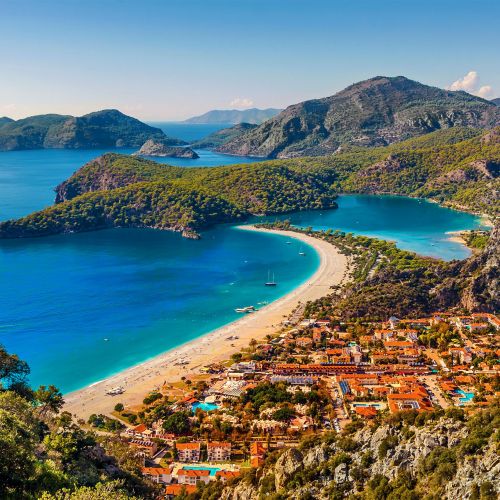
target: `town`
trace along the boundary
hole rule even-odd
[[[162,487],[167,498],[193,493],[199,483],[207,484],[213,481],[229,482],[244,472],[260,466],[268,454],[275,450],[295,446],[306,436],[329,432],[338,433],[360,422],[374,421],[389,414],[408,411],[420,413],[457,407],[467,411],[474,411],[492,402],[500,393],[499,337],[500,321],[494,314],[482,313],[465,316],[445,311],[417,319],[391,317],[385,322],[345,322],[339,317],[299,319],[295,325],[285,320],[274,336],[270,335],[263,341],[252,340],[247,348],[235,354],[226,363],[206,366],[198,373],[177,383],[165,385],[147,395],[141,408],[128,408],[117,402],[113,416],[128,427],[121,435],[144,460],[143,475]],[[102,415],[93,415],[88,422],[97,427],[114,420]]]

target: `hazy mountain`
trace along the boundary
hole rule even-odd
[[[354,84],[330,97],[306,101],[290,106],[258,127],[220,146],[217,151],[230,154],[280,158],[309,155],[322,155],[334,153],[341,145],[374,146],[386,145],[440,129],[461,126],[480,128],[489,128],[500,123],[500,110],[491,102],[462,91],[454,92],[431,87],[398,75],[398,77],[377,77]]]
[[[498,98],[492,99],[490,102],[494,103],[495,105],[500,106],[500,97]]]
[[[10,123],[14,121],[14,120],[8,117],[4,116],[5,117],[0,117],[0,128],[4,125],[8,123]]]
[[[202,115],[193,117],[185,120],[185,123],[200,124],[237,124],[241,123],[260,124],[269,119],[275,116],[283,110],[271,108],[265,109],[250,108],[252,109],[240,110],[212,110]]]
[[[148,125],[117,110],[102,110],[79,117],[53,114],[32,116],[24,119],[8,121],[0,127],[0,150],[14,150],[56,148],[78,149],[83,148],[127,147],[139,147],[150,138],[165,141],[172,145],[185,144],[180,140],[169,138],[159,129]]]

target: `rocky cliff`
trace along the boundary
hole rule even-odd
[[[149,139],[140,147],[142,148],[133,154],[135,156],[170,157],[193,159],[199,158],[199,155],[189,147],[171,146],[168,141]]]
[[[494,103],[463,92],[454,92],[432,87],[399,76],[395,77],[377,77],[357,83],[330,97],[302,102],[291,106],[258,127],[220,146],[218,150],[224,153],[276,158],[323,155],[335,153],[341,145],[371,146],[387,145],[437,130],[458,126],[488,128],[500,124],[500,111]]]
[[[351,436],[326,435],[282,452],[253,475],[246,476],[236,484],[223,490],[221,498],[225,500],[259,500],[263,498],[298,499],[316,499],[320,500],[349,498],[366,499],[471,499],[476,490],[490,493],[483,498],[494,499],[500,491],[500,463],[494,431],[498,423],[498,409],[488,410],[464,422],[460,409],[452,412],[445,416],[422,423],[421,416],[409,415],[398,421],[399,416],[379,426],[366,425]]]

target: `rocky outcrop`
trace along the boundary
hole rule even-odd
[[[169,145],[168,141],[148,139],[137,152],[133,153],[134,156],[143,156],[164,157],[183,158],[194,159],[199,158],[199,155],[189,147],[176,147]]]
[[[432,87],[399,76],[394,78],[378,77],[357,83],[330,97],[307,101],[291,106],[258,127],[218,147],[217,151],[233,154],[275,158],[284,158],[333,154],[344,144],[359,146],[378,146],[390,144],[437,130],[459,126],[482,128],[492,128],[500,123],[500,111],[495,104],[463,92],[453,92]]]
[[[297,448],[292,448],[285,451],[276,462],[275,469],[275,486],[277,491],[284,487],[287,481],[299,470],[304,467],[302,454]]]

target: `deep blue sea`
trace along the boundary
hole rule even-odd
[[[240,231],[228,224],[205,232],[199,241],[187,240],[173,233],[150,230],[121,229],[27,240],[0,240],[0,343],[30,363],[32,385],[53,383],[66,392],[82,387],[183,343],[236,319],[235,308],[274,300],[304,282],[317,268],[319,261],[316,252],[308,247],[305,258],[298,255],[299,244],[286,245],[284,237]],[[446,239],[446,231],[479,227],[477,217],[447,209],[422,201],[397,197],[341,196],[338,210],[287,215],[295,224],[320,228],[334,228],[396,240],[401,247],[448,259],[465,257],[468,253],[463,247]],[[87,161],[102,153],[97,151],[43,150],[0,153],[0,220],[21,216],[51,204],[53,200],[52,188]],[[170,124],[178,131],[175,135],[167,125],[162,125],[167,134],[188,140],[194,140],[214,130],[200,130],[198,125]],[[177,160],[179,164],[187,166],[198,164],[205,157],[207,165],[231,163],[235,158],[207,153],[198,160]],[[280,285],[274,289],[263,286],[270,269]]]

